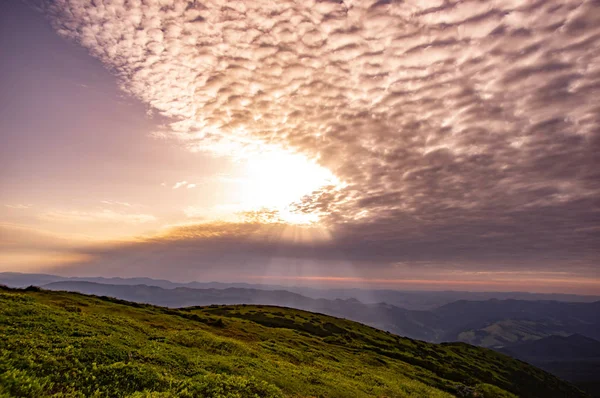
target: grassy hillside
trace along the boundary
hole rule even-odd
[[[278,307],[252,306],[212,306],[177,310],[71,293],[1,288],[0,293],[0,397],[238,397],[479,397],[580,397],[585,395],[575,388],[536,368],[493,351],[464,344],[431,344],[403,338],[353,322],[318,314]]]
[[[443,325],[437,325],[438,317],[429,311],[416,311],[408,310],[383,303],[373,304],[365,304],[355,299],[340,300],[316,299],[283,290],[266,290],[242,288],[210,289],[201,289],[182,287],[167,289],[155,286],[139,285],[118,285],[81,281],[63,281],[46,284],[41,287],[47,290],[69,291],[101,296],[113,297],[130,301],[174,308],[215,304],[249,304],[274,305],[300,309],[353,320],[403,336],[434,342],[438,342],[443,334]]]
[[[175,308],[216,304],[253,304],[285,306],[349,319],[403,336],[431,342],[459,341],[489,348],[498,348],[554,335],[566,336],[576,333],[600,340],[600,303],[568,303],[552,301],[498,300],[476,301],[459,301],[445,305],[433,311],[419,311],[400,308],[386,303],[366,304],[354,299],[316,299],[283,290],[268,290],[241,288],[211,289],[200,289],[184,287],[162,288],[157,286],[110,284],[82,281],[60,281],[41,286],[48,290],[71,291],[102,296],[116,297],[125,300]]]
[[[457,334],[456,340],[483,347],[494,348],[504,347],[516,344],[537,340],[551,336],[567,336],[571,333],[565,331],[565,326],[560,321],[548,320],[539,321],[527,320],[504,319],[497,322],[491,323],[479,329],[463,331]]]

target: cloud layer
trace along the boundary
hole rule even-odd
[[[181,141],[192,150],[230,151],[272,145],[304,154],[330,170],[345,185],[326,187],[296,203],[296,211],[317,214],[333,233],[331,247],[345,252],[352,261],[421,261],[545,266],[598,267],[600,232],[600,44],[600,4],[597,0],[397,1],[393,0],[295,1],[268,1],[80,0],[58,0],[39,3],[59,34],[79,43],[117,73],[124,89],[175,121],[159,134]],[[332,252],[322,251],[316,257],[327,258]]]

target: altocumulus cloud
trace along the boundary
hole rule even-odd
[[[265,143],[300,152],[332,171],[345,184],[323,188],[295,204],[296,211],[319,214],[332,233],[329,245],[356,260],[384,262],[429,260],[464,265],[470,262],[502,266],[577,267],[589,272],[597,264],[600,216],[600,36],[600,4],[597,0],[397,1],[393,0],[289,1],[55,0],[38,2],[59,34],[78,42],[118,74],[123,88],[175,121],[159,134],[181,141],[192,150],[216,150],[255,147]],[[314,255],[328,257],[324,248]]]

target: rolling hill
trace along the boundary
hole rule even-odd
[[[144,285],[116,285],[82,281],[61,281],[42,285],[45,289],[70,291],[118,298],[126,300],[170,307],[179,307],[218,304],[253,304],[278,305],[323,313],[356,321],[403,336],[433,342],[459,341],[491,348],[497,348],[554,335],[568,335],[577,333],[593,338],[600,338],[600,302],[588,303],[571,303],[551,301],[502,300],[469,301],[460,300],[430,311],[410,310],[385,303],[366,304],[355,299],[317,299],[284,290],[265,290],[249,288],[203,289],[179,287],[169,289]]]
[[[513,397],[582,397],[587,396],[575,387],[537,368],[494,351],[461,343],[433,344],[404,338],[347,320],[289,308],[254,305],[216,306],[175,309],[65,292],[46,291],[35,288],[21,290],[2,288],[0,295],[0,396],[5,397],[238,397]]]
[[[154,286],[140,285],[116,285],[79,281],[61,281],[43,285],[43,289],[71,291],[87,294],[113,297],[126,300],[169,307],[181,307],[217,304],[258,304],[283,306],[306,310],[349,319],[366,324],[404,336],[430,341],[438,341],[443,331],[438,329],[437,316],[430,312],[409,310],[383,303],[365,304],[355,299],[315,299],[284,290],[264,290],[247,288],[201,289],[182,287],[167,289]]]
[[[600,382],[597,377],[600,373],[600,342],[578,334],[567,336],[551,336],[518,344],[497,350],[506,354],[537,366],[577,385],[589,392],[594,397],[600,397]]]
[[[516,345],[500,350],[502,352],[506,352],[519,357],[528,359],[533,358],[545,361],[554,361],[558,360],[579,358],[583,359],[600,358],[600,342],[578,334],[567,336],[550,336],[537,340]]]
[[[563,335],[580,334],[595,339],[600,339],[600,301],[589,303],[580,303],[548,301],[501,300],[492,299],[484,301],[466,301],[462,300],[439,307],[433,311],[437,317],[436,325],[444,330],[443,341],[462,341],[481,346],[497,348],[554,335]]]

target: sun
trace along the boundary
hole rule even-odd
[[[243,161],[244,175],[240,194],[242,207],[251,209],[264,208],[277,210],[284,221],[295,224],[310,223],[318,221],[316,215],[308,215],[296,213],[290,210],[290,204],[326,185],[338,185],[339,181],[329,170],[300,154],[274,150],[250,156]]]

